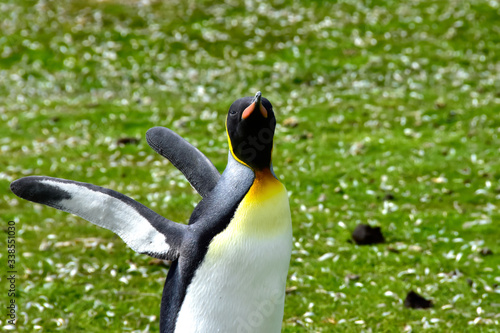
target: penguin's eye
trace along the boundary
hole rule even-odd
[[[230,109],[229,112],[231,115],[234,115],[238,112],[234,109]]]

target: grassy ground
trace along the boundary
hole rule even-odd
[[[158,331],[159,302],[167,267],[131,252],[117,236],[74,216],[18,199],[8,190],[9,182],[26,175],[46,175],[94,183],[123,192],[173,220],[186,221],[199,198],[175,169],[148,147],[143,136],[148,128],[159,125],[172,128],[200,148],[223,171],[226,161],[225,115],[232,100],[260,91],[273,102],[278,121],[274,160],[275,170],[289,189],[295,236],[283,327],[283,332],[392,332],[429,330],[447,332],[497,332],[500,308],[500,232],[498,227],[500,190],[500,1],[293,1],[165,1],[31,1],[1,1],[0,7],[0,214],[5,232],[9,219],[17,222],[17,295],[19,332],[42,331],[95,332]],[[359,222],[381,226],[388,242],[374,246],[356,246],[349,241],[351,231]],[[401,303],[411,289],[434,301],[432,310],[408,310]],[[136,143],[118,145],[117,140],[127,137],[141,139]],[[2,290],[1,307],[7,306],[7,292]],[[7,252],[2,249],[0,257],[4,270]],[[2,314],[0,327],[8,324]],[[5,250],[6,232],[0,243]]]

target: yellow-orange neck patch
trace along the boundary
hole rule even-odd
[[[283,186],[274,176],[269,168],[264,169],[255,171],[255,177],[253,185],[250,188],[247,194],[245,199],[249,201],[263,201],[268,199],[283,190]]]

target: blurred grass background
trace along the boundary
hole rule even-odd
[[[289,190],[294,226],[294,242],[283,326],[283,332],[399,332],[404,331],[497,332],[500,308],[499,154],[500,116],[500,1],[446,1],[418,0],[406,1],[210,1],[45,1],[5,0],[0,3],[0,207],[3,231],[10,219],[17,223],[17,270],[18,331],[158,332],[159,303],[167,267],[127,248],[118,237],[79,218],[16,198],[9,190],[9,182],[26,175],[45,175],[87,182],[121,191],[174,221],[186,221],[199,199],[179,172],[148,147],[143,136],[150,126],[168,126],[200,148],[222,172],[228,154],[223,122],[230,104],[239,97],[252,95],[259,89],[273,104],[278,120],[274,154],[275,171]],[[358,222],[381,226],[387,242],[376,246],[357,246],[347,241]],[[434,301],[432,310],[408,310],[401,303],[411,289]],[[8,297],[0,296],[2,309]],[[2,314],[0,326],[8,324]],[[0,242],[5,249],[6,233]],[[6,262],[6,250],[0,256]]]

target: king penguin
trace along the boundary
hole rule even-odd
[[[172,261],[163,290],[160,315],[160,333],[258,332],[269,333],[280,331],[283,317],[286,280],[292,248],[292,234],[291,217],[287,192],[274,173],[272,165],[273,140],[276,120],[271,103],[258,92],[254,97],[240,98],[231,105],[226,120],[226,130],[229,146],[228,162],[222,176],[206,156],[173,131],[163,127],[155,127],[146,132],[147,143],[180,170],[202,198],[190,216],[189,225],[172,222],[123,194],[91,184],[43,176],[30,176],[14,181],[10,189],[19,197],[77,215],[99,226],[115,232],[136,252]]]

